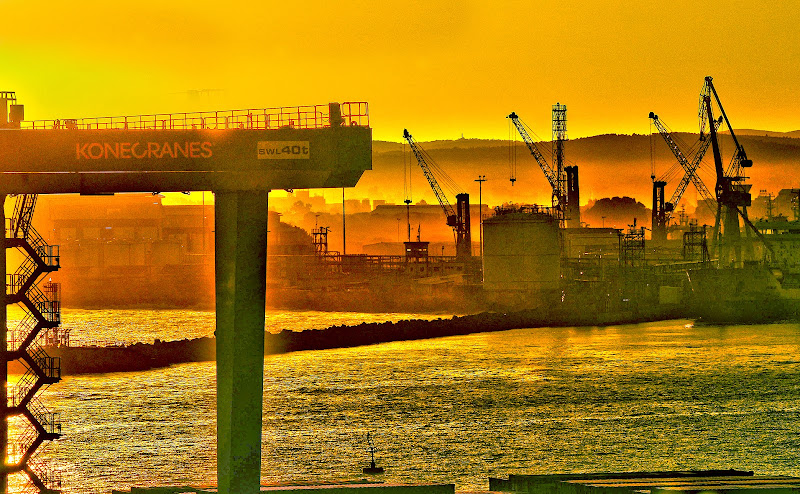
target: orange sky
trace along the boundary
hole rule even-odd
[[[515,110],[543,138],[549,137],[550,107],[558,101],[568,105],[569,134],[572,138],[604,133],[648,133],[648,111],[656,111],[675,131],[696,129],[697,97],[705,75],[711,75],[735,127],[788,131],[800,128],[800,99],[796,95],[800,76],[799,7],[796,2],[590,1],[449,1],[432,0],[393,2],[371,0],[266,2],[185,0],[72,0],[0,0],[4,15],[0,36],[0,89],[16,91],[29,119],[318,104],[333,101],[369,101],[374,138],[400,141],[405,126],[420,140],[465,137],[505,138],[508,133],[506,114]],[[197,95],[191,90],[219,90]]]

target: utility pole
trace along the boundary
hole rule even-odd
[[[482,229],[482,183],[486,181],[485,175],[479,175],[479,179],[474,180],[479,183],[479,245],[479,252],[481,257],[483,257]]]
[[[405,199],[404,202],[406,204],[407,212],[407,226],[408,242],[411,242],[411,236],[410,215],[410,205],[412,201],[409,199]]]

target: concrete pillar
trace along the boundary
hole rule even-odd
[[[260,491],[261,444],[266,278],[266,249],[268,198],[268,191],[218,191],[215,196],[216,340],[217,398],[217,479],[220,494],[254,494]]]

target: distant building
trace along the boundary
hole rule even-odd
[[[63,303],[67,306],[123,306],[136,305],[213,307],[214,300],[214,204],[163,205],[161,195],[143,194],[120,194],[113,196],[40,195],[33,225],[50,244],[59,245],[61,270],[53,274],[53,281],[62,282]],[[303,255],[314,254],[311,236],[303,230],[281,222],[279,213],[270,211],[268,225],[268,243],[270,256]]]

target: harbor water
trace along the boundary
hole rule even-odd
[[[263,482],[352,480],[362,478],[361,468],[368,463],[366,433],[374,435],[377,464],[386,468],[385,481],[455,483],[458,489],[488,489],[488,476],[531,473],[727,468],[800,476],[800,325],[694,326],[688,320],[594,328],[536,328],[272,356],[265,358],[262,466]],[[43,454],[62,473],[64,493],[104,492],[134,486],[214,484],[215,478],[215,363],[192,363],[143,372],[66,377],[43,394],[42,401],[62,415],[63,438],[47,447]],[[145,340],[201,336],[213,333],[213,313],[177,311],[64,311],[64,327],[73,327],[72,340]],[[273,331],[406,318],[412,315],[301,312],[269,312],[267,329]]]

